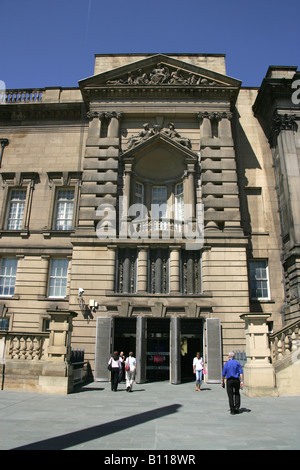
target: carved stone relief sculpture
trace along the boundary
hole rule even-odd
[[[180,144],[190,149],[191,149],[191,144],[190,139],[181,136],[175,129],[174,124],[170,122],[167,128],[162,128],[157,125],[152,126],[150,123],[145,123],[143,126],[144,129],[136,136],[131,136],[128,141],[128,144],[126,150],[128,150],[132,148],[146,140],[150,137],[158,133],[165,135]]]
[[[218,84],[217,82],[201,76],[193,74],[194,73],[184,71],[178,68],[172,71],[162,63],[159,63],[149,74],[140,69],[139,68],[136,75],[131,72],[125,77],[107,81],[107,84],[114,85],[206,85],[213,86]]]

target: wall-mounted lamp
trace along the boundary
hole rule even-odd
[[[0,138],[0,143],[1,147],[0,154],[0,167],[1,169],[2,160],[4,149],[9,144],[9,140],[6,138]]]

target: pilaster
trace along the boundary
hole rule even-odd
[[[122,113],[112,112],[102,112],[98,110],[93,110],[86,114],[90,120],[84,162],[84,174],[81,191],[78,226],[76,236],[80,235],[95,236],[95,226],[104,215],[97,214],[97,209],[100,205],[105,204],[111,206],[116,206],[117,193],[118,189],[118,166],[119,148],[120,144],[119,139],[119,121],[122,117]]]
[[[205,212],[204,214],[205,230],[221,231],[242,233],[241,224],[241,219],[239,203],[235,154],[231,128],[232,112],[201,112],[197,114],[200,121],[200,145],[202,180],[202,193]]]

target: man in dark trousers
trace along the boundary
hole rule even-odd
[[[229,359],[224,365],[222,373],[222,386],[224,389],[224,379],[226,376],[227,380],[226,385],[229,402],[230,410],[230,414],[235,414],[239,413],[240,405],[240,387],[243,388],[243,371],[241,365],[234,358],[234,353],[230,352],[228,356]]]

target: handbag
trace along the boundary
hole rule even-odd
[[[108,364],[108,368],[107,366],[108,371],[111,371],[112,370],[111,361],[111,359],[109,363]]]
[[[206,369],[203,367],[203,375],[206,375],[207,373]]]
[[[128,371],[130,370],[130,366],[126,361],[125,363],[125,370]]]

